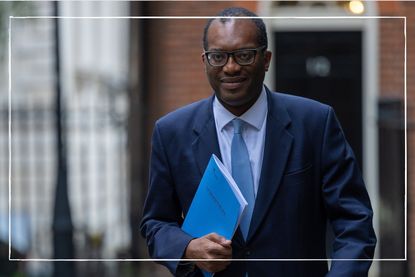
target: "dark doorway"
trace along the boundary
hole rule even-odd
[[[332,106],[335,110],[348,140],[354,151],[361,169],[362,167],[362,36],[361,32],[355,31],[329,32],[288,32],[274,32],[275,45],[273,61],[274,61],[276,91],[282,92],[314,99]]]

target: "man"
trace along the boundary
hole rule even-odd
[[[181,276],[202,276],[200,269],[211,272],[218,276],[366,276],[373,256],[376,240],[372,225],[372,212],[369,199],[352,151],[345,138],[332,109],[328,106],[308,99],[271,92],[263,85],[264,76],[270,65],[271,52],[267,50],[267,37],[264,24],[261,19],[218,18],[209,21],[205,27],[203,60],[208,80],[214,91],[214,96],[189,105],[171,113],[157,121],[153,132],[150,172],[150,182],[141,225],[141,233],[147,240],[151,257],[166,259],[326,259],[326,222],[329,221],[335,236],[331,259],[366,259],[366,261],[332,261],[329,273],[327,261],[259,261],[231,262],[227,261],[163,262],[174,275]],[[249,208],[231,242],[214,233],[195,239],[181,230],[181,225],[190,205],[205,168],[212,153],[216,154],[232,173],[248,202]],[[241,8],[230,8],[221,12],[219,16],[244,16],[255,17],[253,13]],[[242,170],[243,164],[233,165],[237,161],[247,161],[248,167]],[[248,177],[240,178],[240,171]]]

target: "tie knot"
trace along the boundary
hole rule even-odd
[[[243,121],[241,119],[237,118],[236,118],[232,120],[232,122],[234,129],[234,134],[241,134],[242,130]]]

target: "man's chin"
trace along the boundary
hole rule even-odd
[[[232,106],[237,107],[244,104],[247,101],[242,96],[240,92],[222,92],[219,98],[220,99],[222,103],[224,103],[228,106]]]
[[[226,98],[228,99],[221,99],[221,102],[225,108],[230,109],[237,109],[243,107],[247,105],[247,103],[246,99],[242,99],[238,98],[239,99],[231,98],[233,99]]]

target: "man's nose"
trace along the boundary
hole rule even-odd
[[[236,62],[233,56],[234,55],[230,55],[227,62],[223,67],[223,71],[226,73],[231,74],[233,74],[240,71],[241,70],[241,66]]]

